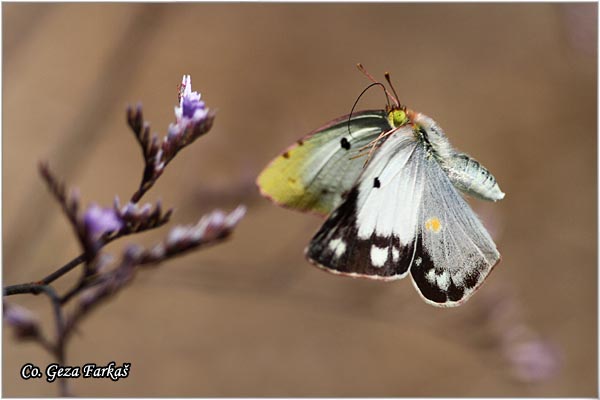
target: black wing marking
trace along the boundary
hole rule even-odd
[[[414,244],[401,245],[399,238],[393,235],[388,237],[377,235],[374,231],[368,239],[359,238],[356,220],[357,210],[358,187],[354,187],[349,193],[342,205],[338,207],[313,238],[306,250],[306,255],[311,262],[324,269],[338,274],[375,279],[388,280],[402,279],[407,274],[414,251]],[[381,249],[385,261],[380,265],[374,265],[372,261],[372,253],[374,248]]]

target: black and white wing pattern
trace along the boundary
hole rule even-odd
[[[344,201],[332,214],[313,238],[306,251],[307,256],[311,262],[333,273],[386,280],[403,279],[410,271],[413,282],[426,302],[439,306],[458,306],[475,291],[499,259],[499,254],[492,240],[469,206],[458,193],[436,160],[428,153],[423,144],[413,136],[412,128],[407,126],[394,133],[375,154]]]
[[[420,212],[419,235],[417,239],[416,257],[411,268],[413,282],[425,301],[434,305],[453,306],[459,305],[470,297],[500,259],[500,255],[487,231],[467,203],[451,183],[449,178],[434,159],[426,157],[424,172],[424,188],[422,206]]]
[[[419,217],[418,213],[424,188],[424,182],[420,177],[419,147],[412,134],[412,127],[403,127],[390,136],[375,154],[344,201],[330,216],[313,238],[306,251],[307,256],[311,262],[331,272],[358,277],[386,280],[400,279],[407,275],[412,261],[415,255],[415,234]]]

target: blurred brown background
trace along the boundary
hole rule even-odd
[[[85,203],[93,201],[109,206],[115,193],[126,199],[138,185],[142,164],[138,149],[125,123],[125,105],[141,101],[153,131],[163,134],[172,120],[178,82],[184,72],[192,76],[193,87],[218,114],[213,131],[179,155],[145,199],[177,208],[171,224],[192,222],[211,209],[246,204],[250,210],[230,242],[186,256],[139,275],[132,285],[84,322],[68,350],[68,364],[132,362],[131,376],[122,380],[72,380],[73,393],[84,396],[597,396],[597,125],[596,4],[524,4],[3,4],[3,285],[39,279],[79,253],[69,226],[38,176],[37,162],[46,159],[59,176],[80,189]],[[258,196],[252,180],[266,163],[294,140],[331,119],[346,113],[368,82],[354,67],[360,61],[379,79],[389,70],[404,103],[437,119],[456,147],[473,155],[494,173],[507,197],[497,204],[471,202],[495,237],[503,260],[479,293],[457,309],[437,309],[422,302],[408,279],[389,284],[330,276],[308,265],[302,251],[321,222],[318,218],[278,208]],[[18,343],[8,329],[3,332],[3,396],[55,396],[58,385],[19,379],[19,370],[27,361],[43,367],[52,361],[37,345]],[[512,360],[502,338],[524,331],[555,346],[555,357],[523,353],[526,362]],[[49,306],[42,296],[20,295],[8,299],[39,313],[48,332],[52,331]],[[105,249],[116,256],[125,243],[153,244],[169,231],[165,229],[121,240]],[[360,108],[382,108],[385,97],[376,89],[361,99]],[[522,373],[529,368],[550,369],[545,379],[528,384]]]

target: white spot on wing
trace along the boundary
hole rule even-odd
[[[337,238],[331,241],[330,240],[329,245],[328,244],[329,249],[333,251],[336,258],[338,258],[345,253],[346,249],[346,243],[339,238]]]
[[[422,258],[421,257],[417,257],[414,262],[414,263],[417,267],[421,265],[422,261]]]
[[[370,256],[372,265],[375,267],[382,267],[385,263],[387,259],[388,255],[388,249],[386,248],[379,248],[378,246],[374,245],[371,248]]]
[[[436,274],[434,269],[430,269],[426,274],[426,278],[431,284],[440,288],[441,290],[446,291],[450,285],[450,276],[448,271],[443,271],[440,275]]]
[[[436,276],[436,281],[439,288],[445,291],[447,290],[450,285],[450,276],[448,272],[449,271],[442,271],[444,272],[440,275]]]
[[[398,248],[394,247],[392,249],[392,258],[394,262],[397,262],[399,259],[400,254]]]
[[[425,277],[431,284],[435,284],[436,280],[436,276],[435,273],[433,269],[430,269],[427,273]]]

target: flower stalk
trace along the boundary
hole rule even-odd
[[[161,141],[156,134],[150,135],[150,126],[143,118],[141,105],[127,109],[127,120],[140,147],[145,164],[140,185],[125,205],[121,206],[120,199],[116,196],[112,207],[103,207],[93,202],[83,210],[78,190],[74,189],[67,192],[66,185],[58,180],[45,162],[39,165],[40,175],[65,215],[80,245],[82,253],[40,280],[7,286],[3,290],[3,297],[21,294],[45,294],[52,303],[56,333],[53,340],[47,339],[42,331],[34,313],[21,307],[4,301],[4,318],[8,326],[12,326],[17,340],[34,340],[55,357],[59,365],[65,365],[68,340],[80,322],[94,310],[132,282],[137,272],[148,266],[159,264],[194,250],[219,243],[228,238],[245,214],[245,207],[241,206],[229,213],[216,210],[202,217],[196,224],[187,226],[175,226],[163,240],[148,250],[137,245],[129,245],[114,264],[103,250],[105,245],[125,236],[159,228],[169,222],[173,209],[163,210],[161,203],[140,205],[139,201],[152,188],[167,166],[179,152],[209,131],[213,124],[215,113],[206,106],[199,93],[192,91],[190,76],[184,76],[178,94],[178,104],[175,108],[175,122],[169,125],[167,134]],[[61,294],[57,293],[52,284],[59,279],[82,264],[80,277],[73,286]],[[66,379],[60,379],[60,395],[65,396],[70,394]],[[70,313],[66,313],[65,306],[76,298],[76,304]]]

